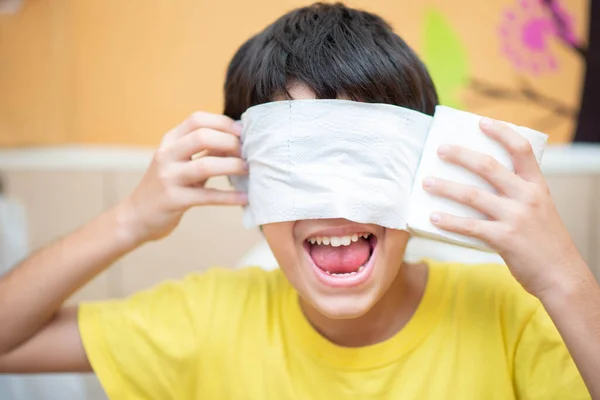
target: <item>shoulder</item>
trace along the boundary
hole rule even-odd
[[[279,269],[269,271],[256,267],[248,267],[237,269],[214,267],[204,272],[187,275],[180,283],[181,288],[185,291],[187,295],[192,297],[223,296],[227,296],[231,295],[237,298],[244,298],[248,296],[266,296],[275,295],[287,287],[287,282]]]
[[[481,317],[485,314],[487,318],[494,318],[498,320],[504,325],[523,325],[533,316],[540,306],[539,300],[527,292],[514,278],[506,265],[500,264],[471,264],[440,262],[428,262],[431,273],[445,276],[448,288],[453,304],[457,307],[469,310],[472,314]]]
[[[251,320],[254,325],[269,315],[284,296],[292,289],[280,269],[268,271],[257,267],[245,267],[239,269],[213,268],[201,273],[188,275],[180,284],[186,301],[195,319],[202,325],[208,318],[214,324],[244,324]]]
[[[167,281],[123,299],[84,303],[79,306],[78,325],[86,354],[107,392],[120,398],[131,397],[134,392],[137,398],[148,398],[148,392],[163,399],[178,391],[182,380],[195,381],[197,369],[207,367],[206,371],[213,371],[219,363],[228,367],[222,370],[229,371],[238,358],[224,359],[234,345],[240,348],[251,348],[264,340],[267,323],[277,303],[276,297],[286,292],[286,281],[279,270],[265,271],[258,268],[247,268],[235,270],[222,268],[212,268],[201,273],[191,274],[182,279]],[[147,379],[156,376],[158,372],[162,379]]]
[[[190,274],[181,279],[164,281],[154,286],[136,293],[126,298],[80,304],[79,316],[86,320],[101,317],[114,322],[128,320],[143,324],[157,323],[163,325],[179,326],[184,325],[192,328],[205,324],[207,319],[215,317],[220,318],[237,313],[243,307],[256,309],[255,305],[260,302],[264,303],[285,292],[287,282],[279,270],[267,271],[257,268],[231,269],[216,267],[202,272]]]
[[[523,289],[523,288],[515,279],[506,265],[500,264],[483,263],[479,264],[471,264],[444,262],[428,262],[430,269],[435,270],[444,270],[448,280],[454,285],[455,290],[459,290],[470,296],[485,297],[493,296],[508,299],[513,299],[525,302],[535,302],[535,298]]]

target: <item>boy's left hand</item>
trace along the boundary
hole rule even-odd
[[[479,175],[497,189],[497,194],[473,187],[433,178],[424,179],[423,186],[429,193],[447,198],[469,206],[489,216],[489,220],[464,218],[442,213],[434,213],[431,217],[432,223],[442,229],[474,237],[484,241],[497,251],[507,264],[513,275],[527,291],[538,297],[544,292],[577,278],[581,271],[577,266],[584,264],[580,255],[561,220],[551,197],[548,187],[528,141],[506,124],[484,118],[480,125],[484,133],[504,146],[511,156],[515,172],[508,170],[492,157],[458,146],[450,145],[440,146],[438,153],[441,159],[465,168]]]

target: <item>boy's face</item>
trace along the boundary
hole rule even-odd
[[[359,224],[343,219],[316,219],[263,225],[263,232],[284,274],[300,295],[302,299],[322,315],[335,319],[342,318],[358,318],[371,309],[386,292],[394,281],[402,264],[404,251],[410,235],[404,231],[394,230],[371,224]],[[305,87],[299,85],[291,87],[289,91],[293,99],[311,99],[315,96]]]

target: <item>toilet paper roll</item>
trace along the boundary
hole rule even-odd
[[[416,235],[443,241],[486,250],[490,250],[486,244],[479,240],[473,238],[439,229],[430,222],[430,216],[432,212],[439,211],[462,217],[486,219],[485,215],[469,207],[447,199],[431,195],[424,190],[422,186],[423,179],[429,176],[447,180],[484,189],[495,193],[496,191],[490,184],[475,174],[461,167],[450,164],[441,160],[437,154],[437,150],[441,144],[459,145],[491,156],[507,169],[514,171],[513,165],[509,154],[502,145],[485,135],[478,126],[483,116],[442,106],[437,106],[435,113],[423,151],[422,157],[416,174],[410,201],[408,224],[411,231]],[[540,132],[528,128],[506,123],[529,141],[538,164],[541,162],[548,136]]]

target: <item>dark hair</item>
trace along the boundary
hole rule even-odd
[[[277,97],[289,99],[288,87],[294,83],[300,83],[310,88],[318,99],[334,99],[340,97],[363,102],[392,104],[432,114],[438,101],[435,88],[425,66],[405,41],[393,32],[391,26],[380,17],[370,13],[346,7],[342,4],[329,4],[317,3],[310,6],[297,9],[283,16],[243,44],[235,54],[228,68],[225,85],[225,114],[237,121],[245,110],[252,106],[272,101]]]

